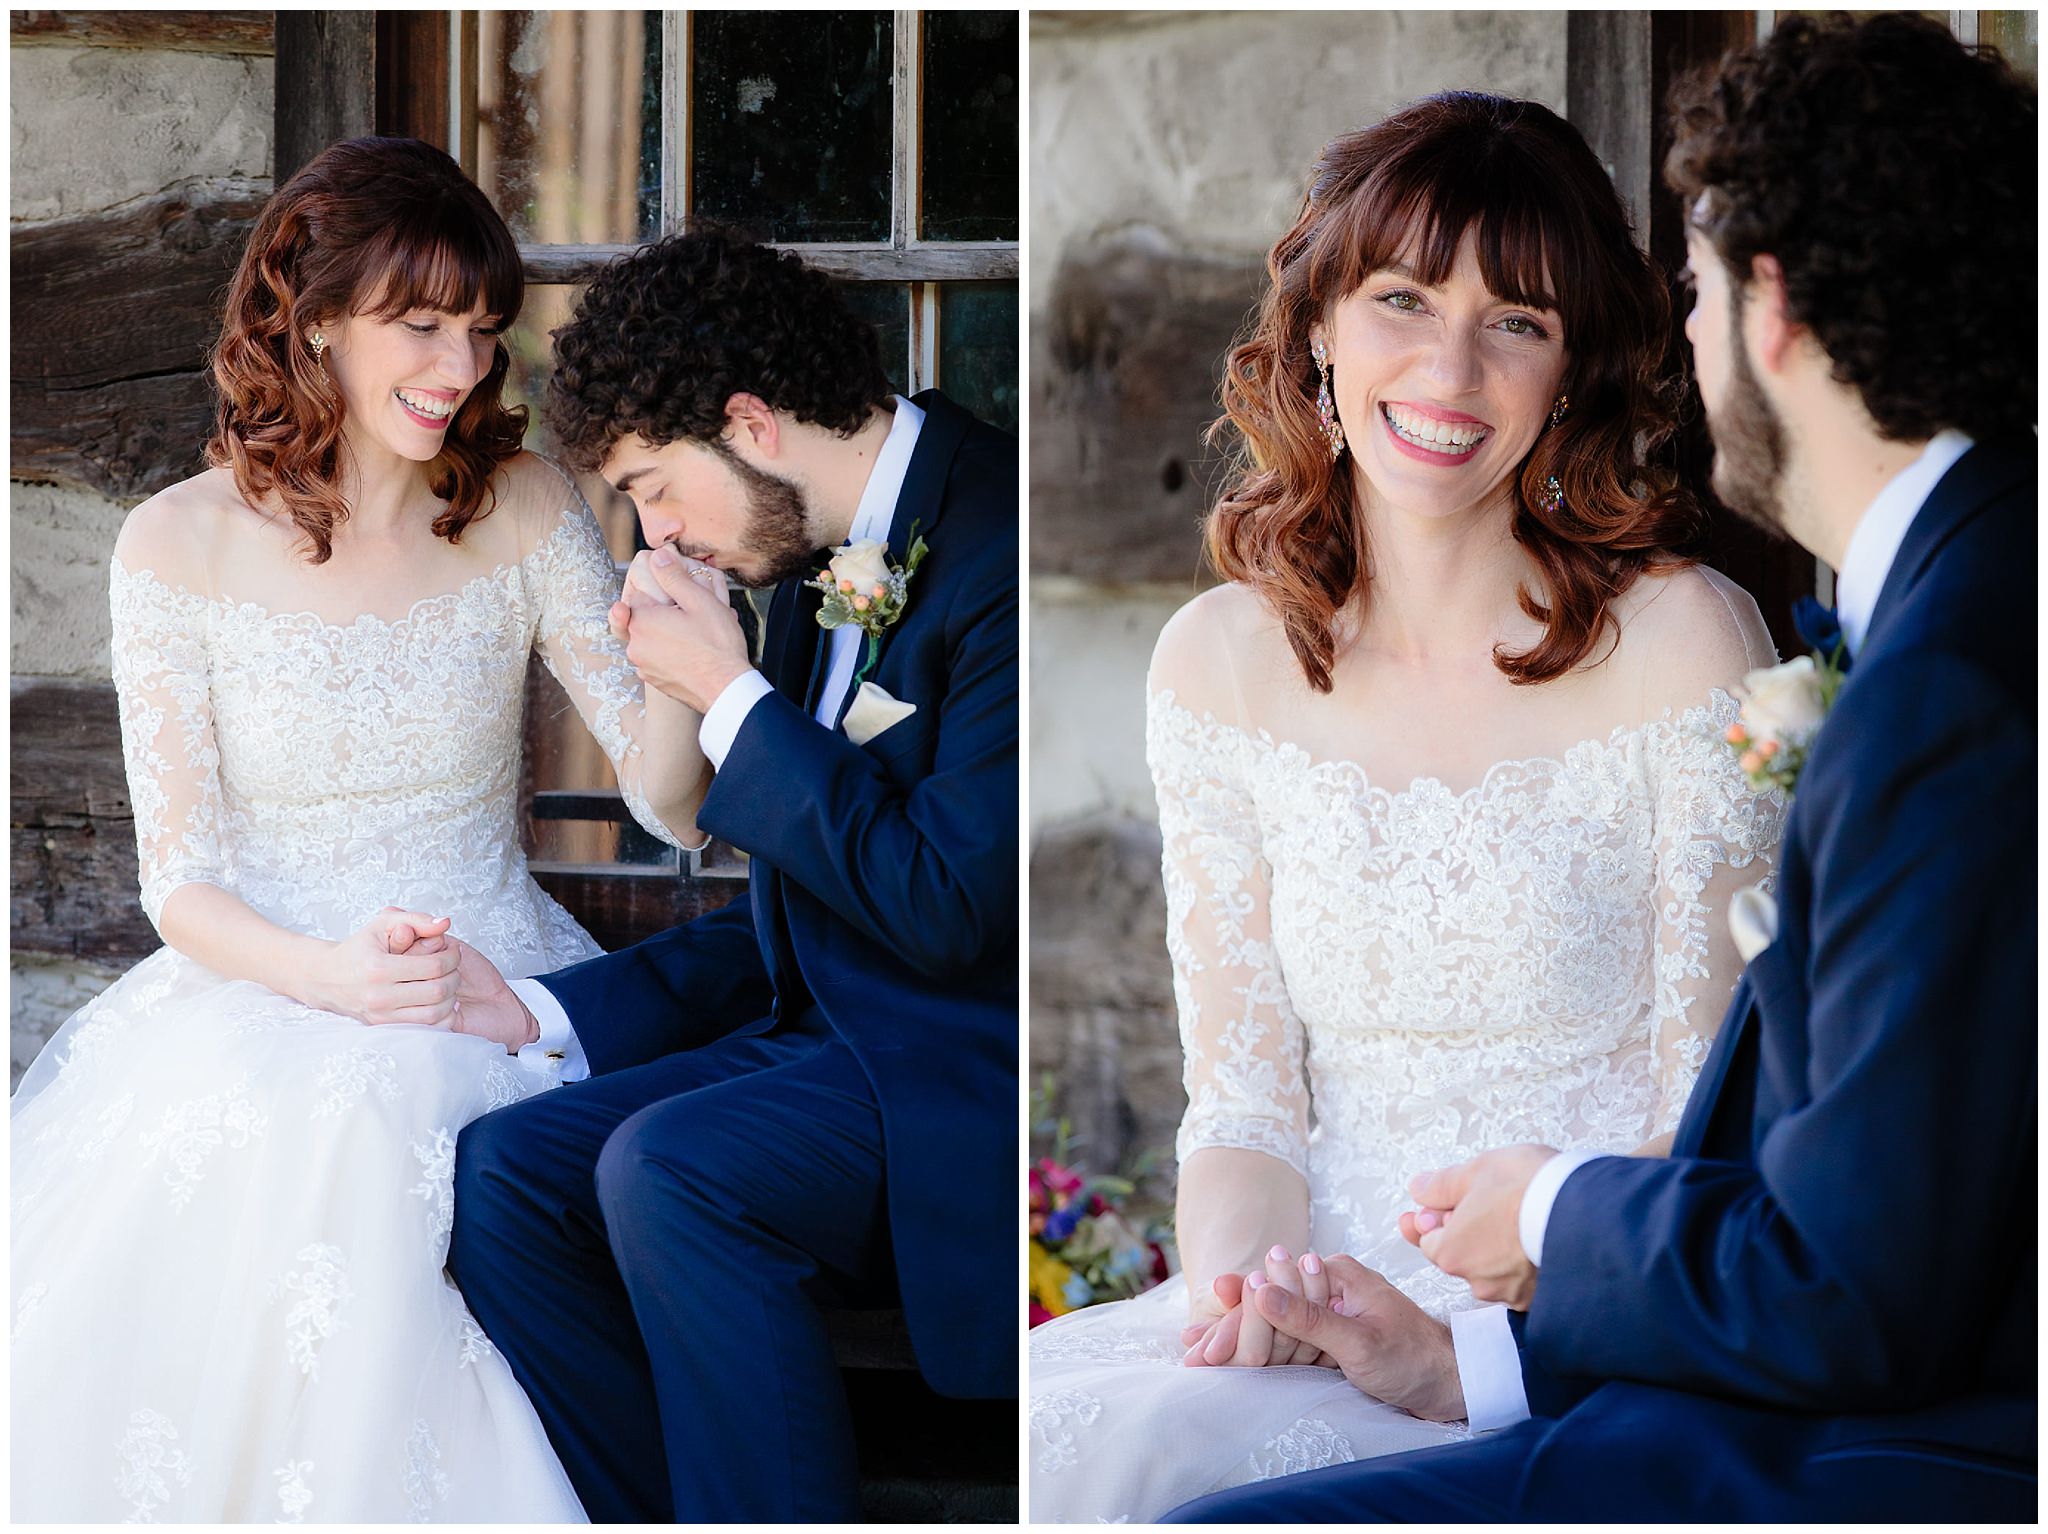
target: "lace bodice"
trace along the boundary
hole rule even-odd
[[[641,786],[642,685],[605,623],[620,580],[589,507],[568,481],[556,481],[559,509],[541,519],[522,557],[417,603],[395,622],[366,614],[347,624],[189,591],[115,560],[110,574],[114,671],[138,845],[143,906],[154,923],[173,890],[195,880],[223,886],[271,921],[300,932],[338,939],[390,903],[455,916],[454,931],[516,974],[587,954],[589,941],[528,879],[515,823],[527,654],[537,649],[612,762],[631,813],[654,834],[675,841],[649,808]]]
[[[1624,1152],[1676,1124],[1739,968],[1721,913],[1734,888],[1766,875],[1782,809],[1750,791],[1718,736],[1737,707],[1725,691],[1682,713],[1574,746],[1558,758],[1500,762],[1462,794],[1429,777],[1390,790],[1349,761],[1315,760],[1296,745],[1189,710],[1166,688],[1150,697],[1147,752],[1159,795],[1170,947],[1190,1102],[1176,1145],[1182,1159],[1209,1145],[1258,1150],[1292,1166],[1310,1185],[1314,1249],[1355,1253],[1436,1312],[1471,1304],[1465,1287],[1433,1271],[1392,1230],[1410,1176],[1498,1146],[1530,1141]]]

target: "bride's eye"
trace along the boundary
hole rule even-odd
[[[1398,290],[1382,295],[1381,302],[1403,313],[1419,312],[1424,305],[1420,295],[1408,290]]]
[[[425,336],[433,334],[437,327],[434,323],[423,324],[407,321],[403,323],[403,328],[416,335]]]
[[[1511,315],[1499,322],[1503,328],[1508,328],[1508,333],[1520,336],[1527,336],[1540,339],[1547,338],[1549,332],[1534,319],[1523,315]]]

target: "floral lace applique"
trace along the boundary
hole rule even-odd
[[[455,1164],[456,1141],[447,1128],[438,1128],[428,1142],[414,1141],[411,1148],[423,1171],[423,1179],[406,1191],[427,1201],[430,1213],[429,1232],[440,1256],[445,1258],[448,1238],[452,1230],[454,1200],[453,1183]]]
[[[278,1483],[277,1494],[283,1515],[276,1521],[286,1523],[304,1523],[303,1513],[313,1500],[313,1492],[305,1479],[315,1467],[312,1461],[292,1460],[272,1473]]]
[[[1264,1480],[1350,1462],[1355,1458],[1350,1440],[1328,1422],[1320,1419],[1303,1419],[1268,1441],[1252,1454],[1253,1479]]]
[[[269,1121],[249,1096],[249,1083],[246,1075],[220,1093],[188,1101],[166,1111],[159,1129],[142,1136],[140,1144],[147,1153],[143,1165],[151,1165],[162,1155],[169,1163],[164,1178],[171,1190],[171,1207],[179,1212],[188,1206],[201,1179],[206,1158],[221,1146],[239,1149],[265,1134]]]
[[[341,1311],[355,1295],[347,1273],[347,1257],[339,1247],[319,1242],[299,1249],[295,1259],[306,1266],[289,1271],[270,1285],[273,1303],[289,1295],[297,1298],[284,1317],[289,1361],[308,1379],[317,1382],[319,1375],[319,1351],[322,1344],[346,1325]]]
[[[438,1499],[445,1500],[449,1491],[448,1475],[440,1468],[442,1454],[427,1421],[421,1420],[415,1422],[406,1442],[406,1467],[402,1487],[408,1498],[414,1523],[433,1521],[434,1502]]]
[[[397,1063],[389,1053],[365,1048],[354,1048],[329,1054],[321,1063],[318,1085],[323,1095],[310,1114],[314,1119],[338,1116],[354,1103],[373,1091],[382,1102],[394,1102],[402,1091],[397,1078]]]
[[[169,1446],[180,1437],[176,1428],[164,1415],[145,1407],[134,1412],[115,1452],[120,1463],[115,1474],[116,1490],[135,1509],[124,1522],[154,1522],[156,1510],[171,1501],[173,1483],[179,1488],[189,1485],[193,1466],[184,1451]]]
[[[1040,1471],[1049,1474],[1073,1467],[1079,1461],[1074,1430],[1092,1425],[1101,1415],[1101,1401],[1081,1391],[1064,1390],[1031,1397],[1027,1419],[1042,1449],[1037,1461]]]

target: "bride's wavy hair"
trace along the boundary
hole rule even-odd
[[[1310,352],[1309,330],[1374,271],[1405,258],[1426,285],[1444,281],[1470,228],[1485,284],[1502,300],[1558,309],[1570,360],[1562,386],[1571,404],[1562,424],[1542,432],[1518,472],[1513,533],[1540,568],[1548,601],[1523,588],[1519,603],[1546,631],[1526,653],[1495,652],[1494,664],[1516,684],[1543,683],[1579,665],[1614,622],[1608,607],[1643,572],[1687,563],[1673,552],[1697,535],[1700,514],[1668,462],[1679,386],[1661,375],[1671,316],[1666,288],[1632,238],[1628,219],[1610,179],[1576,130],[1539,104],[1453,91],[1430,97],[1325,146],[1296,222],[1268,254],[1269,289],[1227,362],[1212,440],[1231,437],[1231,476],[1206,523],[1206,551],[1222,577],[1248,585],[1277,616],[1311,687],[1330,691],[1339,612],[1370,589],[1370,556],[1349,462],[1332,460],[1314,408],[1320,379]],[[1561,510],[1546,510],[1544,484],[1554,473],[1563,487]]]
[[[240,493],[254,505],[273,496],[310,543],[312,564],[331,557],[333,531],[349,514],[340,486],[344,405],[340,392],[306,341],[308,327],[358,314],[387,319],[417,308],[465,314],[480,301],[503,329],[517,320],[525,284],[517,244],[489,201],[446,153],[415,139],[368,137],[333,144],[305,166],[265,204],[227,293],[222,331],[210,358],[218,397],[215,429],[205,452],[211,466],[230,468]],[[431,527],[451,542],[496,503],[486,504],[495,468],[521,450],[527,410],[504,405],[501,393],[511,358],[500,340],[490,366],[448,426],[442,450],[428,467],[433,494],[447,503]]]

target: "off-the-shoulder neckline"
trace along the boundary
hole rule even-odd
[[[572,515],[564,518],[551,533],[516,561],[501,561],[451,590],[424,595],[411,603],[403,615],[390,619],[374,613],[362,613],[347,621],[335,621],[312,609],[273,611],[259,603],[239,600],[228,594],[212,596],[192,592],[182,584],[166,582],[149,569],[131,570],[115,559],[111,567],[118,576],[205,609],[223,608],[239,619],[252,622],[313,624],[324,630],[344,633],[363,628],[390,633],[410,627],[427,607],[459,603],[483,586],[499,583],[551,549],[559,541],[574,536],[577,525]],[[578,504],[585,504],[577,492]]]
[[[1677,713],[1668,705],[1657,718],[1614,726],[1605,737],[1590,736],[1573,743],[1561,752],[1501,759],[1487,766],[1473,785],[1458,791],[1433,774],[1417,774],[1402,788],[1385,787],[1357,759],[1341,757],[1315,758],[1302,746],[1277,739],[1263,727],[1254,731],[1217,718],[1206,710],[1199,715],[1178,701],[1172,688],[1150,694],[1153,707],[1182,716],[1200,730],[1235,737],[1310,774],[1354,778],[1360,792],[1393,800],[1429,793],[1461,803],[1484,795],[1502,778],[1545,771],[1566,772],[1572,759],[1587,753],[1622,754],[1631,740],[1660,729],[1682,730],[1695,722],[1719,724],[1734,718],[1740,703],[1726,688],[1711,688],[1706,699]]]

